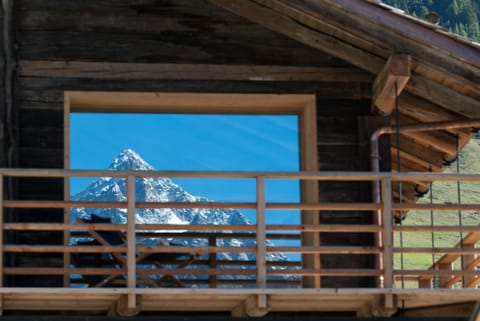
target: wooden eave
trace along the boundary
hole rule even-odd
[[[426,123],[436,121],[454,121],[472,119],[480,119],[480,45],[449,33],[435,25],[407,15],[401,11],[372,0],[247,0],[240,2],[233,0],[208,0],[212,3],[270,29],[336,57],[372,74],[375,79],[373,86],[373,98],[375,103],[377,83],[388,86],[397,81],[403,82],[399,102],[400,119],[408,119],[408,123]],[[467,129],[447,130],[440,132],[425,132],[420,135],[410,135],[408,141],[419,148],[402,149],[400,160],[409,165],[410,170],[425,170],[430,163],[433,171],[442,169],[442,159],[438,159],[438,154],[447,159],[452,159],[451,151],[456,151],[456,141],[455,136],[459,136],[458,143],[461,149],[473,135],[468,127]],[[411,73],[395,76],[387,70],[395,55],[407,55]],[[391,108],[376,110],[381,114],[387,115],[393,111],[394,107],[392,102]],[[432,150],[421,157],[408,150],[423,150]],[[392,124],[397,123],[392,116]],[[392,159],[397,153],[393,150]],[[400,124],[407,124],[401,120]],[[385,88],[379,87],[385,92]]]

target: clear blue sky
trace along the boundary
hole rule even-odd
[[[295,171],[299,170],[298,149],[298,128],[296,116],[178,115],[135,114],[71,114],[71,169],[106,169],[114,158],[125,148],[132,148],[157,170],[206,170]],[[224,201],[255,201],[254,181],[224,180],[195,180],[173,179],[190,193],[197,196],[205,196],[213,200]],[[298,181],[267,182],[267,201],[296,202],[299,198]],[[292,216],[285,212],[276,212],[269,215],[274,223],[284,222],[292,223]],[[89,183],[84,180],[74,180],[71,186],[72,194],[80,191]],[[246,213],[250,218],[253,213]]]

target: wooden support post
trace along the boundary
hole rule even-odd
[[[382,182],[382,199],[383,203],[382,216],[383,230],[382,234],[383,252],[383,287],[389,289],[393,288],[394,282],[394,277],[393,272],[394,268],[393,249],[393,233],[392,196],[392,183],[390,178],[385,178]]]
[[[127,180],[127,287],[130,289],[136,289],[136,239],[135,212],[136,194],[136,190],[135,186],[136,180],[134,175],[128,175]],[[128,294],[128,302],[127,307],[130,309],[135,309],[137,305],[136,300],[135,294]]]
[[[372,105],[377,113],[383,115],[390,115],[395,106],[395,98],[402,92],[410,78],[411,68],[411,56],[404,54],[392,54],[381,71],[377,76],[373,84],[373,90]]]
[[[262,289],[266,288],[266,223],[265,212],[266,208],[265,197],[265,179],[262,175],[256,178],[256,193],[257,203],[256,224],[257,228],[256,233],[256,247],[257,251],[256,255],[257,277],[256,283],[258,288]]]
[[[442,288],[447,287],[444,285],[448,284],[452,277],[451,275],[447,275],[443,274],[439,276],[439,287]],[[453,268],[453,264],[451,263],[439,263],[438,265],[438,269],[441,270],[452,270]],[[453,286],[448,286],[448,288],[452,288],[454,286],[452,285]]]

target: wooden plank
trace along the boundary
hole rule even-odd
[[[448,131],[437,129],[438,130],[424,131],[415,131],[402,133],[402,134],[415,140],[415,141],[428,147],[431,146],[437,149],[451,157],[456,157],[456,146],[457,140],[455,135],[453,135]],[[415,125],[426,124],[418,122],[409,116],[407,115],[401,114],[399,118],[400,125]],[[429,121],[425,123],[432,123],[432,121]],[[392,126],[396,126],[393,123]]]
[[[97,62],[69,61],[48,61],[20,60],[20,76],[33,77],[84,78],[109,79],[125,79],[125,74],[130,79],[153,80],[225,80],[248,81],[271,81],[334,82],[370,82],[374,79],[371,74],[356,68],[336,67],[275,66],[261,65],[237,65],[191,64],[145,63]]]
[[[30,77],[20,77],[19,82],[22,100],[21,109],[40,110],[49,110],[62,111],[63,101],[53,103],[48,101],[57,97],[59,91],[68,91],[73,89],[82,91],[153,92],[165,92],[226,93],[293,94],[315,93],[316,97],[328,99],[371,99],[371,84],[367,83],[312,82],[298,82],[284,81],[280,82],[266,81],[200,80],[144,80],[128,81],[128,79],[102,79],[62,78]]]
[[[265,186],[265,177],[258,177],[256,181],[256,240],[255,238],[257,251],[256,252],[256,264],[257,272],[256,274],[257,288],[266,288],[266,273],[267,275],[266,266],[266,219]],[[246,304],[246,308],[248,311],[248,307]]]
[[[0,135],[0,150],[3,154],[0,158],[0,164],[5,167],[18,165],[15,158],[18,151],[18,137],[14,136],[18,129],[18,120],[15,113],[14,108],[15,87],[14,83],[16,66],[15,65],[16,57],[15,48],[15,10],[14,1],[8,0],[2,4],[2,12],[0,19],[2,30],[0,37],[2,44],[2,50],[0,50],[0,63],[2,66],[2,70],[0,73],[0,108],[2,112],[0,116],[0,128],[2,133]]]
[[[394,248],[394,253],[415,253],[438,254],[452,254],[456,255],[469,254],[478,254],[480,253],[480,249],[456,248],[430,248],[416,247],[418,248],[410,247],[405,247],[401,248]]]
[[[152,92],[148,93],[136,92],[124,92],[120,93],[110,92],[77,92],[66,92],[70,99],[72,112],[125,112],[148,113],[170,113],[181,114],[185,113],[202,114],[220,114],[224,113],[233,114],[275,114],[280,115],[290,114],[294,115],[303,113],[315,99],[315,95],[307,94],[239,94],[231,93],[227,94],[221,93],[166,93]]]
[[[38,267],[34,268],[16,267],[8,267],[4,269],[5,275],[56,275],[61,274],[68,275],[72,274],[93,275],[122,275],[126,274],[126,269],[122,268],[58,268],[51,268],[53,267],[46,268]]]
[[[412,139],[404,135],[400,135],[400,146],[397,146],[397,137],[390,139],[392,150],[392,154],[395,148],[395,154],[398,149],[400,149],[401,153],[413,154],[417,158],[421,160],[421,163],[426,164],[431,163],[433,168],[443,168],[444,156],[446,155],[440,151],[433,149],[426,148]],[[396,160],[396,157],[392,157],[392,160]],[[397,168],[391,167],[395,169]]]
[[[127,178],[127,245],[127,252],[126,261],[121,263],[126,263],[127,269],[127,287],[130,289],[134,289],[137,287],[136,282],[137,277],[136,258],[137,254],[136,245],[136,205],[136,179],[134,175],[129,175]],[[137,309],[137,302],[135,294],[129,294],[126,299],[126,309]]]
[[[439,275],[439,287],[442,288],[446,288],[446,283],[447,283],[452,279],[452,275],[451,274],[442,274],[444,273],[440,274]],[[447,271],[447,273],[448,273],[449,269],[451,272],[453,269],[453,264],[451,263],[439,263],[438,265],[438,269],[442,271]]]
[[[419,166],[425,170],[421,170],[423,171],[430,171],[430,169],[434,172],[441,172],[443,171],[443,167],[433,164],[421,158],[417,155],[416,154],[412,154],[403,150],[399,151],[396,147],[392,147],[391,150],[392,159],[397,159],[397,155],[400,154],[402,164],[408,163],[413,163]]]
[[[419,122],[427,122],[450,121],[458,121],[467,120],[467,118],[453,111],[445,109],[438,105],[434,104],[422,97],[411,94],[407,92],[403,92],[399,97],[399,110],[401,114],[406,115],[415,120]],[[392,124],[394,120],[392,117]],[[456,129],[457,131],[461,129]]]
[[[427,211],[431,210],[438,211],[480,211],[480,204],[401,204],[395,203],[397,204],[392,204],[394,210],[401,210],[408,211],[406,210]]]
[[[300,143],[300,169],[303,171],[317,171],[319,165],[318,158],[317,125],[317,101],[311,101],[309,105],[299,117],[300,129],[299,133]],[[319,192],[318,183],[314,181],[308,181],[302,180],[300,183],[300,197],[302,202],[318,203],[319,199]],[[317,211],[308,210],[302,210],[300,219],[303,224],[319,225],[319,215]],[[318,233],[302,233],[301,238],[301,244],[309,246],[320,246],[320,237]],[[314,254],[312,255],[302,255],[302,266],[312,268],[320,268],[320,260],[319,255]],[[319,277],[309,278],[304,277],[302,282],[305,287],[309,287],[320,288],[321,284]]]
[[[381,192],[383,205],[381,221],[379,222],[383,227],[381,234],[381,242],[379,242],[383,249],[380,263],[379,265],[383,271],[383,288],[393,288],[394,284],[394,280],[393,269],[394,265],[393,248],[393,228],[392,199],[391,188],[392,190],[392,183],[390,179],[384,179],[382,182],[382,188]]]
[[[412,62],[413,71],[417,74],[424,77],[428,77],[434,79],[439,83],[458,92],[472,97],[478,99],[480,98],[480,84],[478,77],[472,79],[470,76],[470,80],[467,76],[457,75],[452,73],[445,69],[440,65],[435,65],[430,62],[423,60],[421,56],[419,61],[414,58]]]
[[[442,233],[449,232],[475,232],[479,230],[478,226],[441,226],[417,226],[404,225],[400,226],[395,226],[394,229],[395,232],[444,232]]]
[[[398,152],[396,148],[392,148],[391,151],[393,161],[391,162],[393,170],[399,172],[429,172],[436,167],[431,166],[420,161],[418,163],[415,158],[411,158],[409,154],[405,153],[401,153],[400,165],[400,171],[398,168],[398,160],[397,158]],[[429,183],[424,183],[421,181],[412,182],[426,187]]]
[[[437,150],[445,154],[445,159],[454,159],[456,156],[456,137],[448,133],[440,131],[432,131],[428,132],[407,132],[400,134],[410,138],[427,148],[432,148]],[[392,140],[396,139],[392,136]]]
[[[476,119],[480,118],[480,101],[472,97],[460,94],[457,92],[425,77],[416,76],[412,76],[406,88],[410,93],[424,98],[448,110],[466,117]]]
[[[49,245],[12,245],[4,245],[4,252],[33,253],[126,253],[126,246],[71,246]]]
[[[474,305],[474,301],[470,302],[450,304],[446,303],[441,300],[440,304],[430,303],[430,306],[417,308],[404,309],[399,312],[399,317],[412,318],[420,318],[439,319],[451,317],[452,318],[469,318],[472,313]]]
[[[71,208],[81,207],[94,208],[126,208],[126,204],[119,202],[98,202],[58,201],[35,201],[13,200],[6,200],[4,206],[7,208]],[[308,210],[329,210],[340,211],[351,210],[368,211],[380,208],[378,204],[368,203],[319,203],[314,204],[298,203],[266,203],[266,208],[274,210],[289,210],[293,209]],[[252,209],[256,208],[255,203],[240,203],[218,202],[165,202],[159,203],[145,202],[140,202],[136,204],[136,208],[209,208],[213,209],[224,208],[229,208]]]
[[[22,34],[22,47],[19,55],[26,57],[57,60],[63,57],[87,61],[103,60],[155,62],[196,62],[225,63],[254,65],[267,61],[281,64],[290,63],[302,65],[343,65],[340,61],[326,55],[320,55],[310,48],[303,46],[288,38],[272,32],[204,2],[184,1],[164,2],[161,8],[144,0],[138,3],[97,3],[93,6],[87,4],[67,5],[57,0],[52,0],[50,5],[40,6],[31,3],[23,4],[18,23]]]
[[[297,253],[316,254],[314,253],[323,254],[377,254],[381,252],[380,248],[375,247],[363,246],[322,246],[318,247],[310,246],[292,247],[278,246],[273,247],[267,247],[267,252],[286,253]]]
[[[384,65],[383,59],[359,49],[352,45],[339,40],[327,34],[306,27],[297,21],[277,12],[266,6],[264,1],[258,1],[259,5],[255,1],[245,0],[240,2],[231,0],[207,0],[211,3],[252,21],[272,30],[283,34],[302,43],[313,47],[344,60],[362,69],[376,74]]]
[[[139,178],[144,177],[156,178],[160,177],[189,178],[254,178],[258,176],[264,176],[269,179],[293,179],[327,181],[367,181],[377,180],[387,177],[391,177],[393,181],[406,181],[427,180],[450,181],[480,181],[480,174],[430,173],[392,173],[382,172],[376,173],[357,171],[292,172],[244,171],[119,171],[97,170],[75,170],[53,169],[28,169],[8,168],[0,170],[4,176],[17,177],[42,177],[49,178],[70,176],[79,177],[123,177],[127,175],[132,174]]]
[[[372,104],[375,108],[376,112],[381,115],[387,115],[391,114],[395,107],[397,98],[402,92],[410,78],[411,68],[411,56],[406,54],[392,54],[381,71],[376,77],[373,83],[373,91]]]

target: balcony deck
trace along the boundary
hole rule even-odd
[[[128,199],[124,202],[82,202],[55,200],[26,200],[3,198],[0,205],[4,217],[0,230],[4,236],[0,245],[6,256],[0,265],[3,282],[0,287],[3,313],[33,311],[129,315],[136,315],[143,312],[223,312],[238,316],[263,316],[269,313],[317,312],[326,313],[348,313],[359,316],[390,316],[396,313],[435,307],[455,306],[480,300],[478,262],[480,231],[478,225],[460,224],[453,226],[435,225],[428,221],[420,225],[394,224],[394,216],[400,211],[416,210],[443,213],[447,211],[471,212],[480,210],[480,204],[400,204],[392,201],[392,185],[401,181],[447,181],[480,182],[480,175],[416,173],[359,173],[335,172],[295,173],[247,172],[131,172],[56,170],[26,170],[4,169],[0,173],[4,182],[10,178],[35,177],[68,179],[72,177],[116,177],[126,179]],[[156,203],[136,201],[135,180],[139,177],[168,177],[253,179],[256,183],[256,202],[224,202]],[[300,181],[363,181],[380,185],[381,203],[277,203],[265,201],[265,180],[290,179]],[[256,223],[249,225],[213,225],[135,224],[135,210],[143,208],[224,208],[255,209]],[[311,215],[317,211],[331,211],[336,212],[361,211],[374,216],[374,223],[369,225],[343,224],[268,224],[268,213],[293,209],[302,211],[302,215]],[[375,235],[376,246],[361,245],[337,246],[301,242],[303,233],[366,233]],[[121,208],[127,212],[127,223],[121,224],[74,222],[70,217],[70,208]],[[302,262],[301,258],[310,255],[320,262],[322,255],[342,254],[343,258],[368,255],[376,261],[375,268],[324,268]],[[321,281],[323,277],[375,278],[377,286],[373,288],[307,288],[304,280],[317,277]],[[20,209],[64,209],[63,223],[15,222],[5,218]],[[397,239],[407,233],[414,235],[437,233],[455,233],[462,238],[451,245],[402,244]],[[22,244],[9,237],[19,231],[63,233],[61,244]],[[12,277],[41,278],[51,276],[62,282],[50,286],[17,286],[7,282]],[[197,245],[145,245],[137,241],[146,237],[169,240],[179,236],[183,239],[191,238],[204,240]],[[403,258],[411,255],[431,257],[434,263],[420,266],[404,266]],[[216,241],[224,238],[244,238],[252,241],[252,247],[225,246]],[[220,253],[254,253],[254,259],[231,261],[217,259]],[[21,266],[12,265],[8,258],[12,256],[34,255],[37,259]],[[76,255],[82,257],[93,255],[94,265],[81,266],[72,259]],[[267,253],[292,253],[291,260],[271,261]],[[164,255],[174,261],[146,263],[142,260],[153,254],[158,258]],[[113,244],[108,233],[118,233],[126,240],[124,244]],[[95,240],[95,244],[72,243],[72,239],[81,237]],[[164,275],[175,281],[166,285],[160,282]],[[453,307],[451,316],[463,316]],[[99,257],[108,264],[99,264]],[[442,316],[449,316],[443,309]]]

